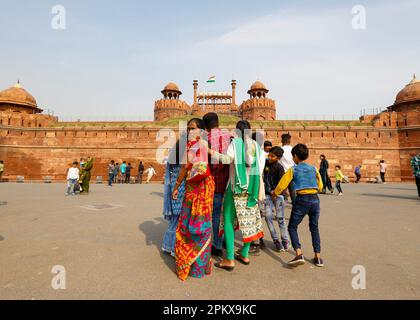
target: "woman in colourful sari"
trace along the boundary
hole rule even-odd
[[[231,271],[234,269],[235,263],[234,259],[247,266],[250,262],[249,257],[249,251],[251,243],[263,237],[263,226],[258,205],[258,201],[261,197],[262,193],[260,188],[264,188],[261,182],[261,177],[265,163],[265,155],[258,143],[251,138],[251,127],[248,121],[242,120],[237,123],[236,129],[236,136],[229,147],[226,154],[221,154],[213,150],[209,150],[209,154],[215,159],[225,164],[230,163],[230,177],[224,199],[223,208],[223,220],[221,227],[224,232],[226,244],[227,258],[215,264],[216,267]],[[235,226],[241,231],[244,245],[241,251],[235,254],[234,249],[234,240]]]
[[[211,251],[212,217],[214,190],[215,187],[213,177],[210,175],[198,181],[186,180],[185,193],[176,235],[175,253],[176,265],[176,272],[179,278],[184,281],[190,276],[192,277],[201,278],[211,273]],[[179,176],[173,192],[173,199],[177,199],[179,195],[179,188],[184,178],[188,176],[191,171],[194,160],[198,157],[203,161],[208,163],[207,149],[202,148],[200,141],[203,140],[205,127],[203,121],[195,118],[189,121],[188,126],[188,137],[187,150]]]
[[[164,235],[162,247],[162,251],[175,256],[175,248],[176,232],[183,202],[185,190],[185,181],[182,182],[178,189],[178,199],[176,200],[172,199],[172,195],[181,167],[181,161],[182,161],[186,146],[186,138],[185,134],[170,151],[166,167],[164,182],[164,207],[163,211],[164,219],[168,221],[168,228]]]

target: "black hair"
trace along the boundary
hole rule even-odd
[[[341,167],[340,165],[336,165],[335,168],[338,168],[340,171]]]
[[[291,138],[292,138],[290,134],[288,132],[287,134],[283,134],[282,137],[282,142],[283,144],[287,144],[291,142]]]
[[[320,157],[324,159],[326,159],[326,156],[323,154],[321,154]]]
[[[0,163],[3,163],[3,160],[0,160]]]
[[[209,130],[220,127],[219,126],[219,119],[217,114],[212,112],[211,113],[207,113],[207,114],[203,116],[203,121],[207,130]]]
[[[111,160],[110,163],[114,164],[116,162],[113,160]]]
[[[293,148],[291,152],[293,156],[294,154],[299,160],[304,161],[309,157],[309,150],[306,145],[302,144],[298,144],[294,147]]]
[[[272,142],[267,140],[267,141],[264,142],[264,148],[267,147],[272,147],[273,146]]]
[[[385,160],[381,160],[380,163],[385,163]]]
[[[76,161],[72,163],[74,164],[72,165],[76,165],[76,167],[79,163]]]
[[[188,121],[188,125],[194,122],[196,124],[198,129],[206,130],[205,129],[205,125],[203,120],[199,118],[193,118]]]
[[[236,128],[236,129],[240,131],[241,136],[242,140],[246,141],[245,140],[245,137],[247,133],[249,136],[249,130],[251,130],[251,126],[249,122],[246,120],[241,120],[237,123]],[[248,132],[245,131],[248,130]]]
[[[269,150],[269,153],[271,153],[278,157],[280,160],[283,157],[284,151],[281,147],[276,146],[274,147]]]

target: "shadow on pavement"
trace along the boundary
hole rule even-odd
[[[395,199],[415,200],[418,200],[419,198],[415,196],[408,196],[392,195],[382,194],[366,193],[362,193],[361,196],[378,197],[388,198]]]
[[[158,196],[162,198],[164,197],[164,194],[161,192],[151,192],[150,195],[154,195]]]
[[[6,240],[5,239],[1,234],[0,236],[0,241]]]
[[[280,253],[275,252],[274,250],[275,246],[274,242],[264,239],[265,242],[267,247],[265,250],[262,250],[260,251],[266,254],[275,260],[276,260],[281,264],[283,268],[290,269],[292,269],[292,267],[285,261],[280,257]],[[290,260],[294,258],[294,257],[293,253],[292,256]],[[284,253],[291,254],[290,252],[286,252]],[[273,249],[268,248],[270,247],[273,248]]]
[[[157,250],[160,254],[162,259],[171,271],[175,271],[175,261],[173,257],[166,253],[162,252],[161,248],[163,240],[164,233],[166,232],[167,226],[167,222],[162,218],[156,218],[152,221],[146,221],[139,225],[139,230],[145,234],[146,238],[146,246],[155,246]]]

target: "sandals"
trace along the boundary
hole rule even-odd
[[[236,254],[235,257],[236,260],[245,265],[249,265],[250,263],[250,261],[244,261],[244,256],[243,258],[241,254]]]
[[[217,262],[216,264],[215,262],[215,266],[218,268],[223,269],[227,271],[231,272],[235,269],[234,268],[233,266],[223,266],[219,263],[221,262]]]

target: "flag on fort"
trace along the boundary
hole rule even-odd
[[[214,76],[210,76],[208,80],[207,79],[207,83],[215,83],[216,81],[216,77]]]

